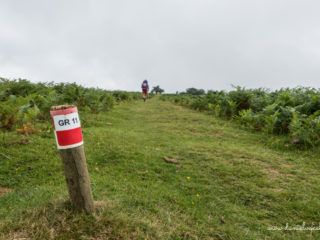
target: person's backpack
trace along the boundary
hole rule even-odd
[[[142,85],[142,89],[145,90],[149,89],[148,88],[148,83],[146,82],[145,81]]]

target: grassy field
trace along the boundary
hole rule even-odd
[[[293,226],[318,227],[320,220],[320,205],[319,200],[320,186],[319,165],[320,152],[315,150],[303,151],[291,150],[271,144],[269,137],[263,134],[241,129],[238,125],[178,106],[154,98],[146,102],[133,102],[117,106],[113,111],[99,114],[81,114],[88,167],[97,208],[93,215],[73,212],[69,202],[61,162],[52,132],[44,132],[39,135],[31,135],[27,141],[20,141],[23,137],[10,132],[2,136],[0,148],[0,192],[6,192],[0,199],[0,239],[320,239],[320,231],[289,231]],[[179,159],[178,165],[164,161],[164,157]],[[286,227],[287,223],[288,230],[270,231],[271,227]],[[273,141],[277,142],[277,138],[273,136]]]

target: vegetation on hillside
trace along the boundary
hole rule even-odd
[[[72,83],[61,83],[57,84],[51,83],[32,83],[26,79],[10,80],[0,77],[0,129],[7,130],[13,130],[20,127],[32,129],[37,121],[48,120],[50,116],[49,111],[51,106],[65,104],[73,104],[77,106],[80,111],[95,113],[111,110],[115,104],[124,101],[129,101],[140,97],[139,93],[132,93],[120,91],[109,91],[96,88],[88,88]]]
[[[248,127],[257,130],[263,131],[269,134],[277,134],[289,136],[286,144],[297,146],[317,146],[320,142],[320,91],[315,89],[308,88],[282,89],[274,91],[270,91],[265,89],[248,89],[237,87],[232,91],[210,91],[206,94],[198,95],[195,94],[165,95],[160,98],[163,100],[170,100],[175,103],[201,111],[207,111],[216,116],[235,120]]]
[[[284,145],[280,148],[268,148],[267,142],[271,135],[240,129],[238,124],[197,112],[163,101],[133,102],[129,100],[140,98],[140,93],[130,93],[87,88],[73,84],[31,83],[25,79],[14,80],[0,79],[0,127],[6,140],[0,142],[0,239],[198,239],[319,239],[319,231],[306,230],[302,231],[272,230],[273,228],[316,227],[319,216],[319,151],[312,149],[301,151],[297,149],[290,150]],[[206,94],[166,95],[158,97],[196,110],[208,112],[225,119],[233,119],[248,127],[269,133],[288,136],[288,145],[316,146],[319,141],[319,91],[307,88],[283,89],[272,92],[262,89],[250,90],[238,88],[233,91],[210,91]],[[74,212],[70,205],[61,162],[56,146],[49,119],[49,107],[60,104],[76,104],[80,110],[88,165],[96,209],[92,215]],[[22,130],[26,128],[41,132],[26,138],[11,130]],[[119,102],[127,102],[109,112],[105,113]]]
[[[83,124],[86,157],[94,197],[97,207],[93,215],[73,212],[70,205],[60,157],[56,147],[53,132],[46,136],[35,134],[28,137],[33,143],[19,144],[15,141],[18,136],[11,131],[6,133],[11,144],[0,145],[0,186],[5,187],[8,193],[0,198],[0,239],[159,239],[246,239],[250,240],[263,239],[287,239],[291,240],[320,239],[320,232],[308,230],[301,231],[277,230],[272,232],[272,228],[299,227],[318,227],[320,204],[319,200],[320,182],[319,150],[315,149],[306,150],[269,148],[264,141],[270,137],[264,134],[239,128],[238,124],[152,98],[149,102],[133,101],[115,107],[112,111],[95,114],[88,112],[81,112],[81,120],[85,119],[88,124]],[[175,164],[165,159],[176,159]]]

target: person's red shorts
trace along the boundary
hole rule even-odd
[[[144,94],[148,94],[148,90],[142,90],[143,95]]]

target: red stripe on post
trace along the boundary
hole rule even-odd
[[[56,131],[56,132],[58,143],[61,146],[66,146],[79,143],[83,141],[82,130],[81,132],[81,127],[73,129],[64,131]]]
[[[78,107],[74,107],[72,108],[57,110],[51,110],[50,112],[51,116],[60,115],[64,115],[76,112],[78,111],[77,108]]]

